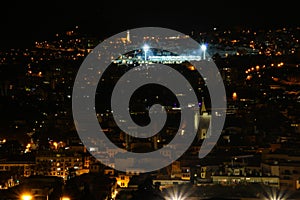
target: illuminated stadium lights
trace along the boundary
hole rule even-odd
[[[147,52],[148,52],[150,48],[146,43],[143,47],[143,52],[144,50],[145,54],[144,60],[146,61],[147,57]]]
[[[206,59],[206,55],[204,54],[206,54],[207,46],[204,44],[202,44],[201,47],[201,49],[203,53],[203,59],[205,60]]]
[[[201,60],[201,56],[194,56],[190,55],[192,56],[149,56],[149,60],[153,61],[154,62],[172,61],[182,61],[180,62],[189,61],[199,61]]]
[[[202,44],[201,46],[201,50],[204,51],[206,51],[207,47],[205,44]]]

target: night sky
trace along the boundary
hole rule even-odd
[[[291,26],[300,25],[299,8],[296,4],[298,1],[281,1],[281,5],[271,0],[269,4],[264,1],[218,1],[214,0],[210,1],[156,1],[146,0],[137,2],[127,1],[81,1],[56,0],[30,1],[11,0],[9,1],[1,1],[0,10],[0,18],[1,22],[0,35],[0,47],[12,47],[25,46],[30,44],[36,40],[46,39],[55,33],[71,29],[76,25],[80,26],[82,30],[88,33],[96,34],[104,38],[116,33],[129,29],[146,26],[156,26],[174,29],[188,34],[193,30],[208,30],[214,27],[234,27],[238,26],[247,27],[256,27]]]

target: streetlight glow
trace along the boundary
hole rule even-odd
[[[291,194],[289,191],[284,190],[280,190],[272,188],[265,188],[265,189],[264,193],[262,197],[264,198],[262,199],[269,200],[284,200],[288,199]]]
[[[165,195],[164,196],[166,200],[187,200],[190,194],[192,194],[189,192],[191,192],[188,188],[184,187],[180,188],[176,187],[172,188],[171,188],[167,190]]]
[[[61,200],[72,200],[68,197],[62,197]]]
[[[32,195],[28,194],[24,194],[21,196],[21,200],[32,200],[33,199]]]

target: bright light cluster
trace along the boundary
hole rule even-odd
[[[33,199],[32,195],[28,194],[24,194],[21,196],[21,200],[32,200]]]
[[[176,187],[172,187],[174,188],[169,188],[166,192],[165,196],[164,196],[166,200],[188,200],[189,194],[190,196],[191,191],[184,187],[185,188],[180,188],[180,189]]]

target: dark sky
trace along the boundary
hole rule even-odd
[[[82,29],[88,33],[97,33],[101,37],[106,37],[112,34],[132,28],[147,26],[156,26],[174,29],[188,34],[191,30],[205,30],[216,26],[221,27],[243,26],[258,27],[265,27],[293,25],[300,25],[299,8],[296,4],[297,1],[281,1],[280,4],[271,0],[269,4],[264,1],[239,1],[235,2],[231,1],[177,1],[156,1],[146,0],[135,2],[129,0],[119,2],[115,1],[91,0],[93,1],[45,0],[38,1],[10,0],[5,0],[0,2],[0,47],[24,45],[30,44],[33,40],[44,39],[57,32],[68,30],[78,24]]]

